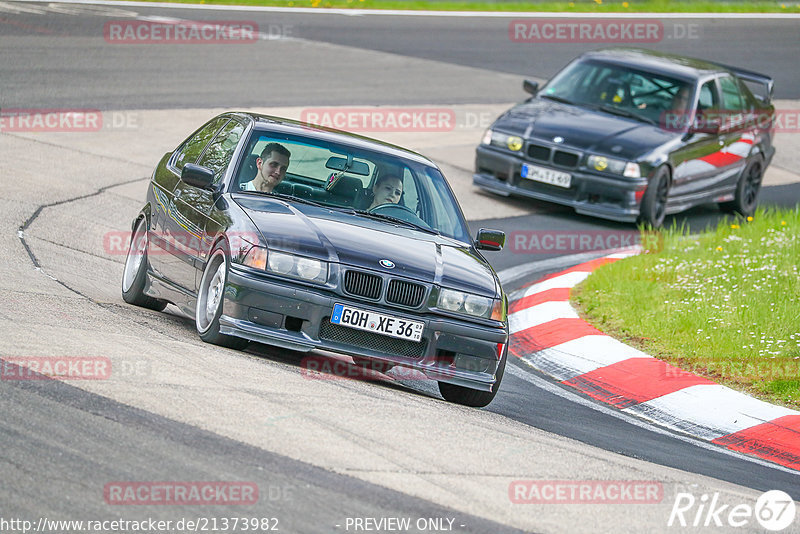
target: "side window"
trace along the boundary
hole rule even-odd
[[[714,81],[707,82],[701,87],[699,97],[699,110],[707,110],[718,109],[718,103],[714,85]]]
[[[225,123],[230,119],[223,117],[211,121],[204,126],[194,135],[183,143],[183,145],[179,148],[173,164],[180,171],[186,163],[195,163],[205,147],[208,143]]]
[[[197,164],[207,167],[215,172],[217,181],[221,178],[225,169],[229,163],[244,130],[244,125],[235,120],[231,120],[223,128],[205,151]]]
[[[723,109],[731,111],[742,111],[744,107],[740,92],[736,83],[731,77],[727,76],[719,79],[723,102]]]

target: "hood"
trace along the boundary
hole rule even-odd
[[[294,204],[280,200],[236,194],[233,199],[242,207],[258,229],[270,249],[300,254],[363,269],[494,297],[497,292],[494,274],[488,264],[468,246],[453,240],[382,221],[310,205]],[[392,270],[380,266],[380,260],[389,260],[396,265]]]
[[[661,145],[679,137],[679,133],[663,130],[657,126],[600,111],[538,98],[534,98],[511,109],[497,119],[492,128],[518,135],[528,140],[540,139],[551,145],[555,137],[563,137],[563,146],[586,152],[596,153],[633,160]]]

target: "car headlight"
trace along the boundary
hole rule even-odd
[[[609,158],[605,156],[591,155],[587,161],[587,166],[597,171],[623,175],[627,177],[636,178],[641,177],[639,165],[635,163],[613,158]]]
[[[251,248],[242,262],[244,265],[283,276],[292,277],[323,284],[328,280],[328,266],[327,262],[297,255],[274,251],[268,251],[264,248],[255,246]]]
[[[523,145],[523,139],[518,136],[510,135],[488,129],[485,133],[482,140],[482,144],[496,146],[513,151],[520,151]]]
[[[501,300],[489,298],[454,290],[441,288],[436,306],[443,310],[474,316],[502,321],[504,318],[502,302]]]

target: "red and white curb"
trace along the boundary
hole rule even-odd
[[[764,402],[663,362],[606,335],[582,320],[569,303],[570,290],[601,265],[634,255],[639,251],[628,250],[587,262],[546,277],[517,294],[509,305],[510,353],[524,362],[595,399],[658,424],[740,452],[751,454],[793,469],[800,470],[800,412]]]

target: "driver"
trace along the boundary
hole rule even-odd
[[[273,142],[266,145],[262,151],[261,156],[256,159],[257,172],[255,178],[242,186],[243,190],[250,191],[272,192],[275,187],[282,181],[286,173],[291,155],[290,151],[285,147],[278,143]]]
[[[369,206],[368,210],[384,204],[398,204],[403,192],[403,182],[399,177],[392,175],[385,175],[378,178],[372,188],[373,198],[372,204]]]

